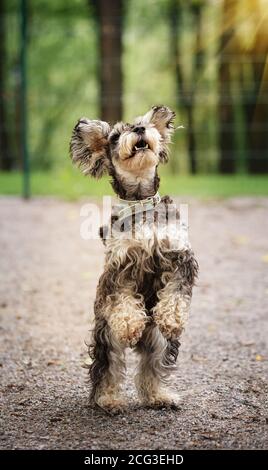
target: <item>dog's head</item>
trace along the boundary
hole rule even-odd
[[[74,128],[70,146],[71,154],[73,162],[80,166],[84,174],[98,178],[107,173],[112,175],[113,179],[123,181],[131,180],[132,183],[155,173],[158,164],[168,162],[168,146],[171,135],[174,130],[173,124],[175,115],[168,107],[162,106],[155,106],[143,116],[136,118],[133,124],[119,122],[112,127],[107,122],[96,120],[90,120],[86,118],[80,119]],[[113,185],[115,189],[117,185]]]

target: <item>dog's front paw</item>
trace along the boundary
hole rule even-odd
[[[147,321],[145,316],[141,315],[137,317],[132,318],[128,316],[118,315],[119,316],[114,315],[110,322],[110,326],[114,335],[120,344],[125,347],[132,347],[136,345],[142,336],[144,330],[146,326]]]
[[[162,334],[166,339],[170,340],[174,340],[178,338],[181,334],[187,321],[189,313],[190,301],[190,296],[180,296],[174,299],[167,295],[166,296],[162,296],[162,298],[157,304],[154,308],[153,312],[153,316],[154,320]]]
[[[179,322],[172,316],[164,317],[158,314],[154,314],[154,320],[162,334],[166,339],[170,340],[174,340],[178,338],[181,334],[183,329],[183,325]]]
[[[143,334],[144,330],[146,326],[146,320],[144,317],[140,317],[142,318],[131,320],[128,324],[127,342],[130,347],[132,347],[136,345],[141,338]]]

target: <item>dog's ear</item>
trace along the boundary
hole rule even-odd
[[[103,121],[97,120],[90,120],[86,118],[81,118],[77,123],[73,130],[73,132],[70,144],[70,151],[73,162],[81,168],[84,174],[99,178],[104,174],[107,169],[109,163],[108,156],[108,137],[110,130],[109,124]]]
[[[160,134],[162,138],[162,142],[161,149],[159,153],[160,161],[165,164],[168,160],[168,145],[171,140],[171,136],[175,130],[174,126],[174,122],[176,114],[166,106],[153,106],[151,110],[147,113],[145,115],[143,118],[146,122],[152,123],[156,128]]]

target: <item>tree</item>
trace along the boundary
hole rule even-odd
[[[100,104],[101,118],[106,121],[113,123],[122,119],[122,90],[123,84],[121,60],[122,54],[122,25],[123,9],[122,4],[123,0],[114,0],[110,1],[104,0],[88,0],[93,4],[98,30],[99,54],[99,58]]]
[[[268,70],[267,66],[268,44],[268,39],[267,35],[268,23],[267,13],[259,0],[245,0],[243,4],[243,14],[249,19],[252,30],[252,34],[246,37],[242,35],[239,36],[241,53],[243,58],[240,62],[241,91],[245,122],[245,137],[248,156],[248,169],[250,173],[268,173]],[[249,70],[241,65],[243,59],[249,66]]]
[[[224,0],[222,15],[222,34],[220,40],[219,80],[220,91],[219,104],[220,131],[219,135],[220,157],[219,170],[224,173],[233,173],[236,168],[236,141],[237,133],[242,131],[235,118],[238,103],[234,98],[232,90],[232,82],[238,78],[239,83],[237,87],[241,107],[243,112],[244,130],[243,136],[245,151],[247,155],[247,167],[250,173],[259,173],[268,172],[268,108],[267,104],[268,96],[267,76],[268,72],[267,67],[268,41],[267,33],[268,21],[265,6],[260,0],[245,0],[241,3],[237,0]]]
[[[4,0],[0,0],[0,168],[3,170],[10,171],[12,167],[12,158],[9,140],[9,133],[7,106],[6,71],[6,26],[5,5]]]
[[[171,36],[171,50],[172,62],[174,65],[174,69],[176,84],[176,94],[177,108],[182,107],[186,115],[187,121],[187,141],[190,172],[194,175],[197,171],[197,156],[194,115],[196,92],[196,81],[202,71],[204,59],[204,53],[201,45],[202,9],[205,3],[201,0],[191,0],[187,6],[192,20],[192,26],[194,33],[194,46],[192,56],[192,69],[191,78],[185,76],[183,64],[181,45],[181,34],[183,30],[183,8],[181,0],[170,0],[169,7],[169,20]]]
[[[235,122],[235,113],[231,87],[232,73],[231,75],[232,62],[232,58],[235,52],[232,41],[233,36],[235,31],[233,17],[236,4],[236,0],[224,0],[223,4],[222,19],[222,33],[220,39],[219,62],[219,147],[220,152],[219,169],[220,173],[234,173],[235,171],[236,156],[235,135],[235,131],[236,127]]]

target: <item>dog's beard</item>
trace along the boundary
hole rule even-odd
[[[119,159],[118,164],[124,169],[130,171],[140,171],[157,165],[159,158],[158,158],[161,136],[155,128],[151,128],[146,130],[141,136],[133,132],[129,133],[123,133],[120,137],[118,145],[119,145]]]

